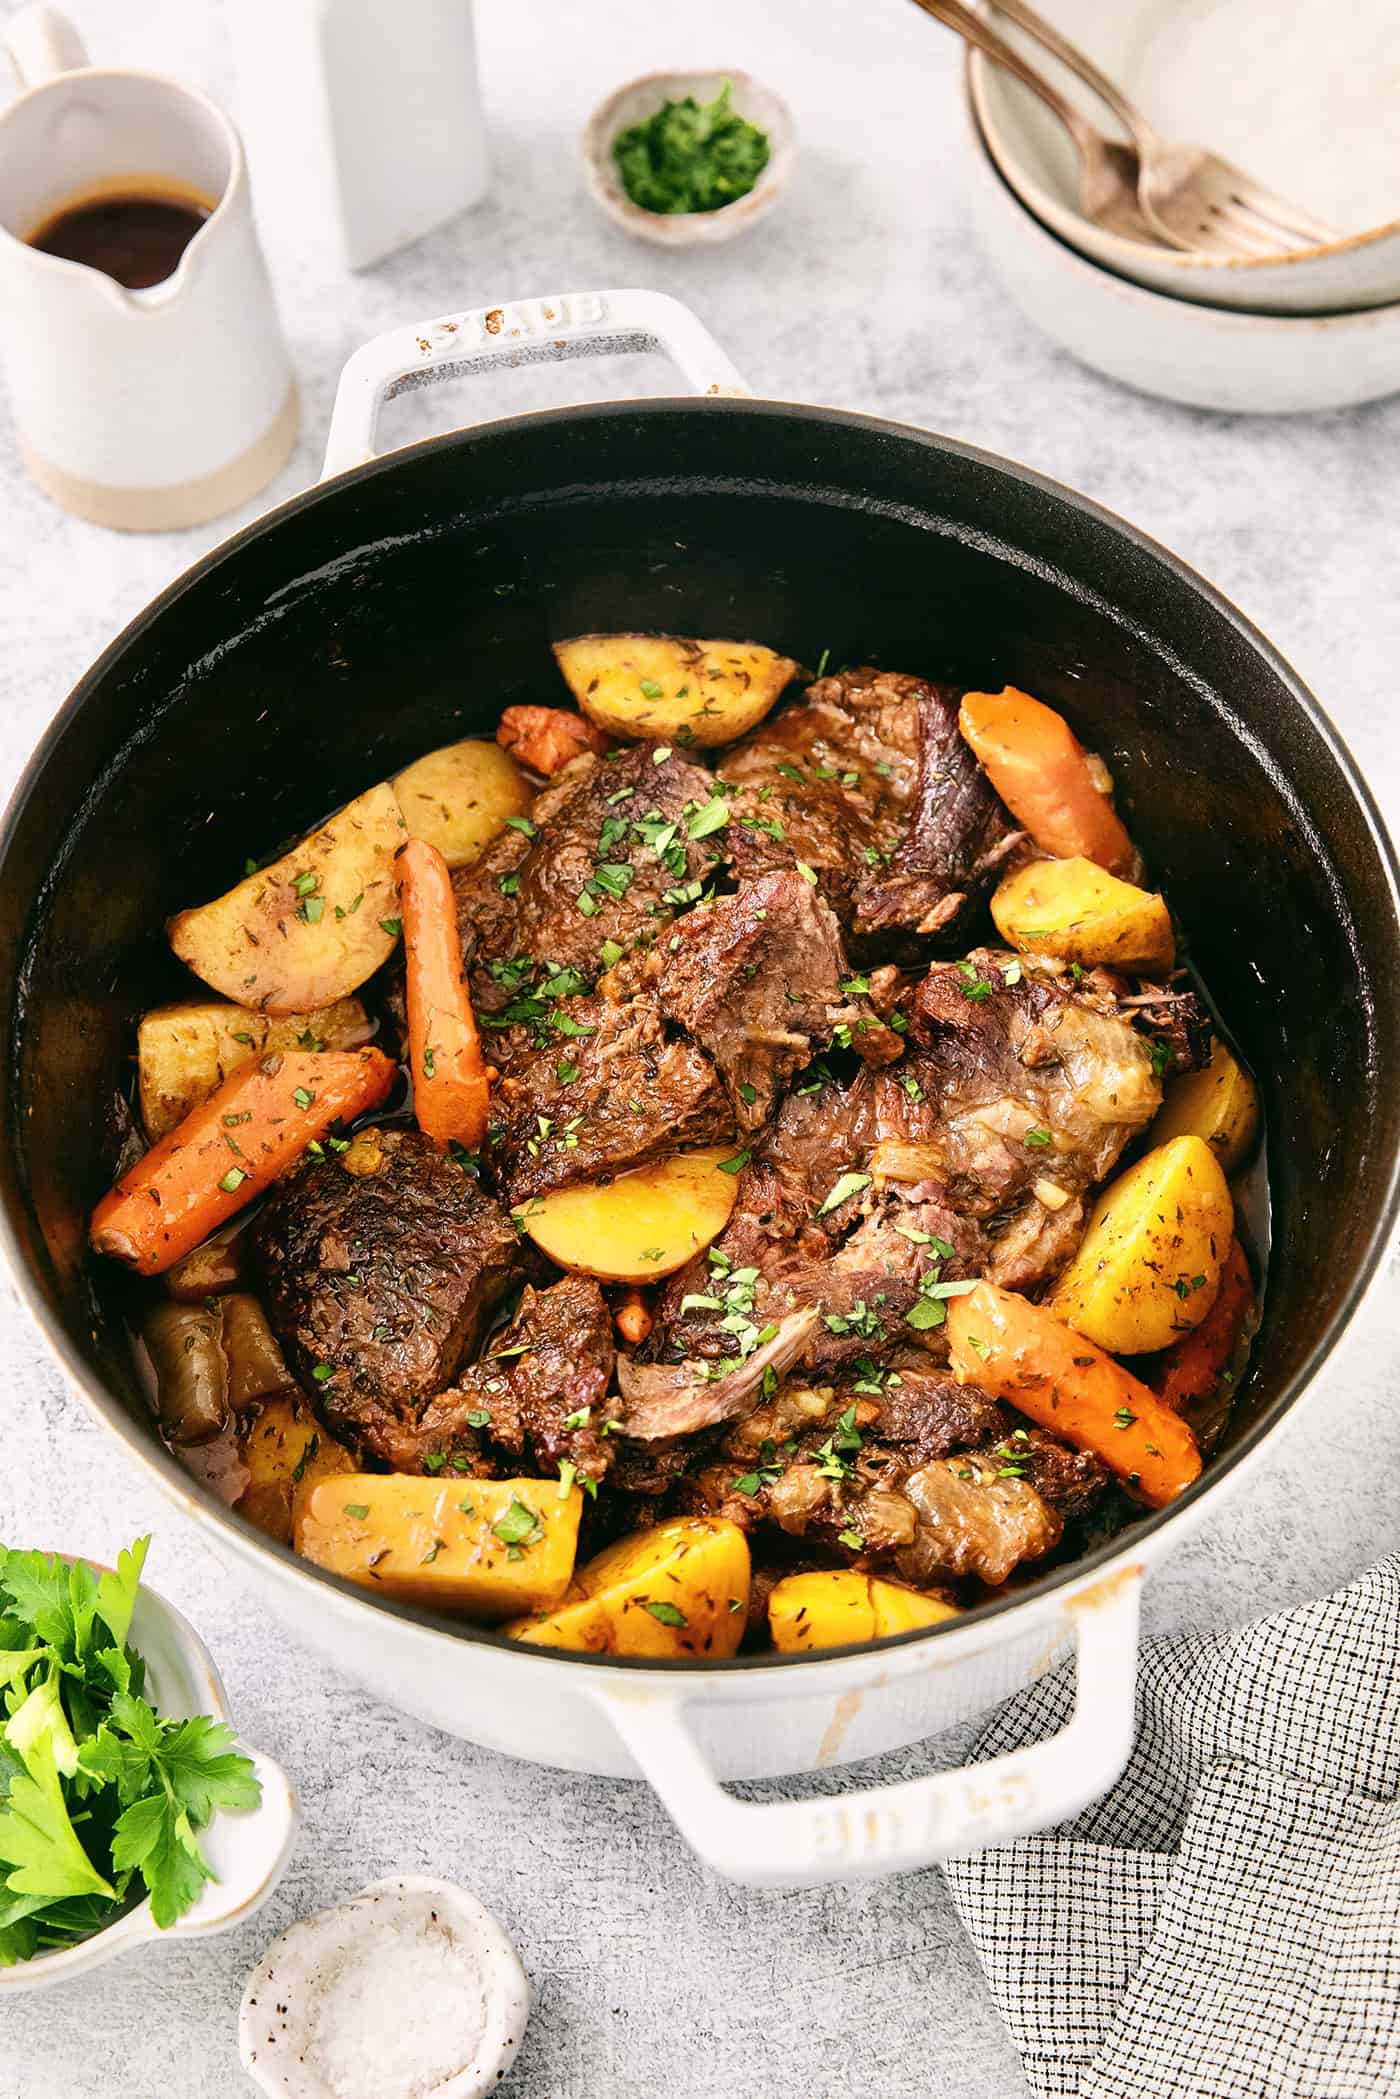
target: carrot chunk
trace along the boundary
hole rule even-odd
[[[1135,852],[1108,794],[1098,785],[1090,759],[1061,715],[1019,689],[1007,686],[998,694],[970,692],[962,697],[959,728],[1016,821],[1046,853],[1058,858],[1085,857],[1121,877],[1133,876]]]
[[[410,838],[396,856],[406,961],[406,993],[410,1062],[414,1085],[415,1113],[420,1129],[442,1147],[454,1140],[475,1153],[484,1139],[488,1121],[489,1079],[467,983],[450,874],[441,851],[421,838]]]
[[[601,755],[613,748],[613,739],[579,714],[567,709],[522,704],[504,709],[495,740],[521,764],[545,778],[551,778],[582,751],[589,750]]]
[[[1170,1407],[1115,1360],[1039,1306],[983,1280],[969,1293],[949,1301],[947,1321],[951,1366],[958,1382],[974,1384],[1002,1399],[1052,1433],[1099,1456],[1138,1498],[1155,1507],[1172,1501],[1200,1474],[1201,1458],[1192,1430]]]
[[[148,1276],[164,1272],[262,1192],[338,1121],[348,1120],[379,1104],[391,1089],[396,1067],[381,1051],[370,1047],[351,1052],[278,1052],[242,1066],[151,1149],[97,1206],[90,1225],[90,1246]]]
[[[1152,1382],[1162,1402],[1180,1414],[1211,1399],[1231,1360],[1238,1341],[1255,1308],[1254,1287],[1247,1258],[1237,1238],[1232,1240],[1223,1268],[1216,1298],[1204,1320],[1162,1354]]]

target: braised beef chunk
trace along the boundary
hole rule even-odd
[[[1000,1585],[1023,1560],[1041,1558],[1057,1545],[1063,1533],[1063,1520],[1024,1478],[1011,1473],[992,1455],[967,1452],[935,1461],[907,1478],[902,1492],[914,1511],[913,1535],[896,1549],[895,1565],[904,1578],[920,1586],[939,1580],[972,1576],[992,1586]]]
[[[1154,1070],[1161,1078],[1203,1068],[1210,1060],[1214,1029],[1211,1015],[1198,994],[1187,985],[1157,985],[1141,982],[1135,995],[1119,1000],[1117,1009],[1150,1041]]]
[[[719,831],[727,809],[708,772],[665,747],[638,743],[604,759],[588,753],[571,763],[534,801],[530,816],[499,834],[478,862],[453,876],[465,951],[474,953],[473,995],[481,1012],[496,1013],[511,1003],[520,986],[502,987],[490,964],[516,964],[524,958],[578,971],[589,986],[603,970],[614,947],[624,951],[650,946],[680,906],[700,896],[700,885],[721,860]]]
[[[420,1442],[431,1451],[453,1451],[463,1428],[480,1430],[489,1441],[515,1461],[529,1455],[535,1467],[547,1473],[571,1462],[580,1476],[599,1480],[608,1470],[613,1448],[602,1433],[611,1412],[605,1403],[615,1364],[610,1314],[597,1282],[572,1275],[543,1290],[526,1287],[512,1323],[493,1337],[483,1357],[452,1389],[437,1396],[417,1423]]]
[[[709,1058],[689,1041],[667,1039],[657,1007],[645,996],[621,1002],[598,996],[567,1001],[568,1034],[547,1047],[517,1052],[492,1093],[493,1120],[487,1156],[509,1202],[515,1204],[569,1184],[616,1174],[668,1155],[732,1138],[735,1119]]]
[[[854,930],[864,936],[908,931],[929,936],[949,932],[986,893],[1024,839],[958,729],[958,694],[953,688],[921,684],[913,697],[919,737],[917,778],[902,834],[886,867],[870,867],[861,877],[854,897]]]
[[[755,1129],[766,1120],[786,1079],[835,1038],[874,1064],[886,1064],[902,1054],[901,1039],[880,1020],[865,994],[866,984],[848,971],[837,918],[796,870],[769,873],[683,916],[671,937],[656,991],[667,1014],[712,1056],[722,1075],[741,1130]]]
[[[612,1323],[599,1285],[582,1276],[568,1276],[547,1291],[527,1287],[509,1325],[492,1337],[480,1362],[468,1364],[451,1384],[416,1413],[406,1413],[378,1438],[377,1453],[397,1471],[485,1475],[520,1471],[524,1465],[550,1474],[568,1460],[585,1479],[602,1479],[614,1449],[600,1434],[612,1411],[606,1400],[613,1369]]]
[[[771,716],[725,755],[720,775],[737,788],[725,845],[738,880],[804,864],[813,871],[822,894],[844,924],[851,923],[858,884],[871,868],[887,864],[900,839],[917,784],[919,748],[918,695],[926,689],[919,679],[865,668],[817,680],[801,701]]]
[[[390,1128],[360,1135],[352,1154],[353,1172],[335,1155],[307,1163],[277,1184],[250,1231],[270,1321],[300,1382],[338,1433],[372,1448],[387,1426],[447,1383],[462,1356],[471,1352],[503,1295],[526,1273],[527,1257],[513,1224],[465,1170],[415,1129]]]
[[[747,1207],[763,1184],[749,1168],[742,1179],[734,1218],[714,1246],[668,1281],[659,1298],[649,1349],[656,1360],[692,1359],[713,1362],[742,1352],[769,1328],[807,1310],[817,1314],[797,1361],[815,1375],[907,1343],[942,1352],[945,1309],[941,1288],[980,1272],[986,1249],[981,1227],[949,1210],[935,1184],[890,1193],[872,1204],[864,1186],[845,1195],[839,1180],[829,1194],[840,1198],[829,1214],[854,1227],[836,1253],[818,1225],[783,1222],[773,1213]]]
[[[1061,980],[1009,955],[981,950],[961,961],[933,966],[911,1001],[912,1070],[937,1113],[926,1167],[941,1174],[955,1208],[983,1218],[1006,1212],[1043,1183],[1048,1209],[1105,1177],[1127,1143],[1155,1114],[1162,1098],[1148,1045],[1129,1024],[1066,989]]]

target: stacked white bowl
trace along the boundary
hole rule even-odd
[[[1294,412],[1350,405],[1400,391],[1400,10],[1397,0],[1349,0],[1339,9],[1321,0],[1112,0],[1037,0],[1042,13],[1115,79],[1168,141],[1207,145],[1339,231],[1333,242],[1269,259],[1234,260],[1190,255],[1106,231],[1078,210],[1078,157],[1066,132],[1044,104],[991,60],[970,51],[964,78],[971,154],[970,197],[981,240],[1012,295],[1048,334],[1084,361],[1129,384],[1199,406],[1246,412]],[[989,19],[1111,136],[1117,127],[1090,91],[990,6]]]

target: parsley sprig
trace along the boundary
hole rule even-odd
[[[146,1665],[127,1639],[149,1541],[143,1537],[119,1556],[116,1572],[99,1574],[84,1562],[0,1548],[0,1967],[86,1939],[148,1893],[156,1925],[166,1929],[188,1910],[212,1875],[196,1835],[220,1809],[252,1807],[261,1795],[251,1760],[236,1751],[229,1728],[206,1716],[164,1719],[144,1695]]]

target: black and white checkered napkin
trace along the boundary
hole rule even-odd
[[[1148,1645],[1139,1664],[1136,1746],[1125,1774],[1110,1795],[1058,1830],[948,1865],[947,1878],[1035,2091],[1049,2099],[1395,2099],[1400,2093],[1400,1554],[1330,1598],[1258,1620],[1232,1635],[1179,1638]],[[1074,1693],[1069,1667],[1018,1694],[998,1715],[976,1753],[991,1756],[1051,1734],[1068,1720]]]

